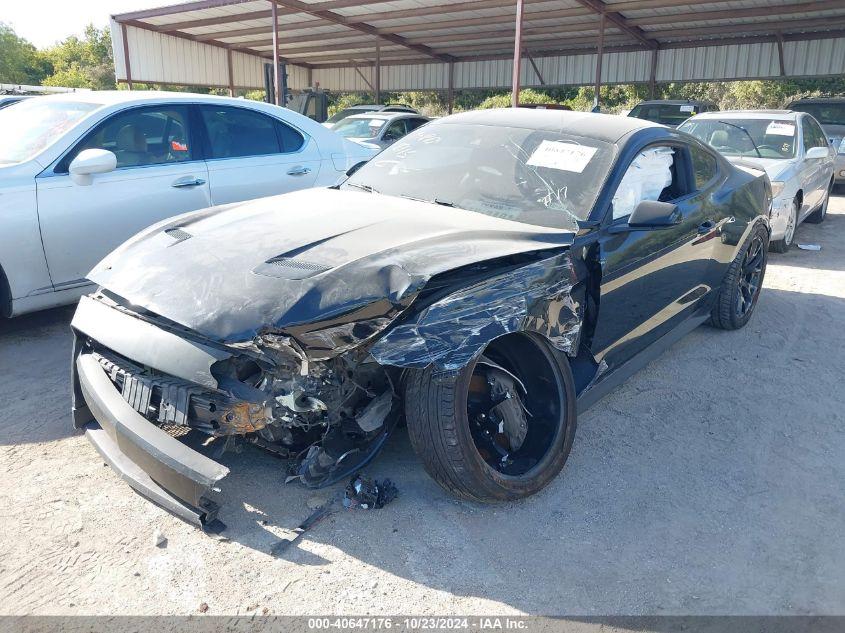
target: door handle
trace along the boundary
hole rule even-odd
[[[697,230],[698,234],[707,234],[715,228],[716,224],[713,220],[707,220],[698,226]]]
[[[200,178],[184,177],[186,178],[181,178],[173,182],[171,186],[175,188],[192,187],[201,185],[205,184],[205,180]]]
[[[288,175],[296,176],[305,175],[311,172],[311,168],[303,166],[294,167],[287,171]]]

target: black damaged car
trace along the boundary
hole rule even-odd
[[[289,459],[289,475],[307,486],[325,486],[348,476],[375,456],[399,421],[405,420],[414,449],[433,478],[452,493],[483,502],[519,498],[537,492],[562,470],[573,442],[578,414],[681,336],[706,321],[722,329],[742,328],[754,312],[765,272],[769,232],[770,186],[764,174],[732,165],[689,135],[638,119],[563,111],[512,109],[465,113],[434,121],[391,146],[336,187],[305,191],[186,214],[146,229],[111,254],[89,274],[100,289],[80,302],[74,320],[73,417],[102,455],[138,492],[207,530],[219,525],[214,493],[228,469],[176,437],[204,434],[211,451],[246,442]]]

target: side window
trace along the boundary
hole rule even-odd
[[[276,120],[276,126],[283,152],[290,153],[300,150],[304,144],[305,140],[302,134],[283,122]]]
[[[659,201],[672,201],[689,193],[683,185],[678,168],[679,151],[675,148],[667,146],[653,146],[640,152],[627,169],[612,199],[613,219],[626,217],[632,213],[639,203],[646,200]]]
[[[83,139],[71,153],[66,156],[56,169],[57,173],[66,173],[69,164],[78,153],[86,149],[105,149],[113,152],[117,158],[117,168],[126,168],[188,161],[193,159],[193,145],[189,136],[187,109],[182,106],[153,108],[138,108],[116,114],[105,120]]]
[[[420,127],[428,122],[426,119],[419,118],[410,119],[406,120],[407,124],[408,133]]]
[[[215,159],[257,156],[280,153],[282,151],[277,133],[274,119],[254,111],[241,108],[219,106],[201,106],[200,110],[210,144],[210,157]]]
[[[829,142],[826,136],[821,128],[815,120],[811,119],[806,119],[812,129],[813,136],[815,137],[816,145],[814,146],[829,148]]]
[[[385,132],[383,136],[383,140],[396,140],[402,137],[406,134],[405,119],[401,119],[391,124]]]
[[[803,117],[802,126],[802,135],[805,152],[813,147],[817,146],[817,139],[813,129],[811,120],[807,117]]]
[[[696,189],[701,190],[716,176],[718,169],[717,159],[704,150],[694,145],[690,145],[690,151],[691,159]]]

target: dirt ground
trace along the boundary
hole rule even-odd
[[[395,480],[401,492],[397,501],[380,511],[344,511],[322,522],[281,558],[269,556],[271,544],[338,488],[317,493],[285,484],[280,462],[255,448],[222,460],[233,470],[222,486],[227,540],[216,540],[179,521],[132,492],[71,427],[69,412],[70,308],[0,323],[0,614],[191,614],[207,603],[209,614],[519,614],[845,614],[845,418],[842,387],[845,374],[845,197],[837,197],[824,224],[799,227],[798,242],[821,244],[821,252],[798,250],[772,256],[757,313],[746,328],[733,334],[700,327],[580,418],[574,449],[562,474],[543,492],[522,502],[494,507],[453,500],[425,475],[402,428],[367,473]],[[153,545],[157,530],[168,539],[164,548]]]

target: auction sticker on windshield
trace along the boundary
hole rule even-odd
[[[527,165],[580,173],[583,171],[597,150],[597,148],[570,143],[544,140],[531,155],[527,161]]]
[[[794,136],[795,128],[794,124],[775,121],[771,121],[766,129],[766,135],[773,135]]]

